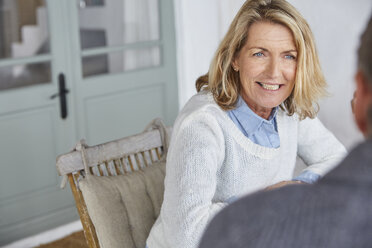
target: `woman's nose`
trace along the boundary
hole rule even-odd
[[[275,78],[279,76],[280,72],[280,61],[278,59],[272,58],[269,62],[266,68],[266,71],[267,75],[271,78]]]

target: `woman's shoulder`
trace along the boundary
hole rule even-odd
[[[198,93],[191,97],[182,109],[179,115],[182,116],[197,115],[197,113],[201,113],[206,114],[210,113],[217,114],[221,114],[224,112],[216,103],[212,95],[209,91],[202,91]]]
[[[184,127],[190,125],[194,125],[198,123],[204,126],[214,126],[212,127],[220,126],[221,121],[223,121],[227,116],[224,110],[221,109],[215,102],[211,93],[207,91],[201,91],[190,98],[180,112],[176,120],[175,124],[175,128],[182,125]]]

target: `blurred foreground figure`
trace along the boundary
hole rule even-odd
[[[345,159],[342,163],[314,185],[302,185],[288,186],[280,189],[258,193],[246,197],[234,203],[222,210],[210,224],[201,242],[200,248],[256,247],[271,248],[290,247],[313,248],[372,247],[372,93],[372,17],[361,38],[361,42],[358,52],[358,69],[355,76],[356,88],[352,105],[356,123],[367,140],[356,147]]]

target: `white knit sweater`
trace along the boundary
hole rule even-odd
[[[227,205],[230,200],[255,191],[278,182],[292,179],[297,154],[309,166],[305,169],[323,175],[335,166],[345,155],[346,151],[342,144],[325,128],[317,118],[299,121],[296,116],[289,116],[283,111],[278,111],[277,124],[280,141],[280,148],[269,148],[257,145],[248,139],[235,125],[227,115],[215,102],[210,93],[201,92],[192,97],[180,113],[175,123],[167,158],[164,199],[160,214],[150,233],[147,243],[149,248],[196,248],[201,237],[208,223],[217,212]]]

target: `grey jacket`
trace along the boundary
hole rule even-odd
[[[314,185],[300,185],[288,186],[277,190],[253,194],[235,202],[220,212],[209,225],[202,239],[200,248],[226,248],[230,247],[243,248],[257,247],[268,248],[294,247],[309,248],[351,248],[372,247],[372,141],[370,140],[359,145],[346,157],[342,163]]]

